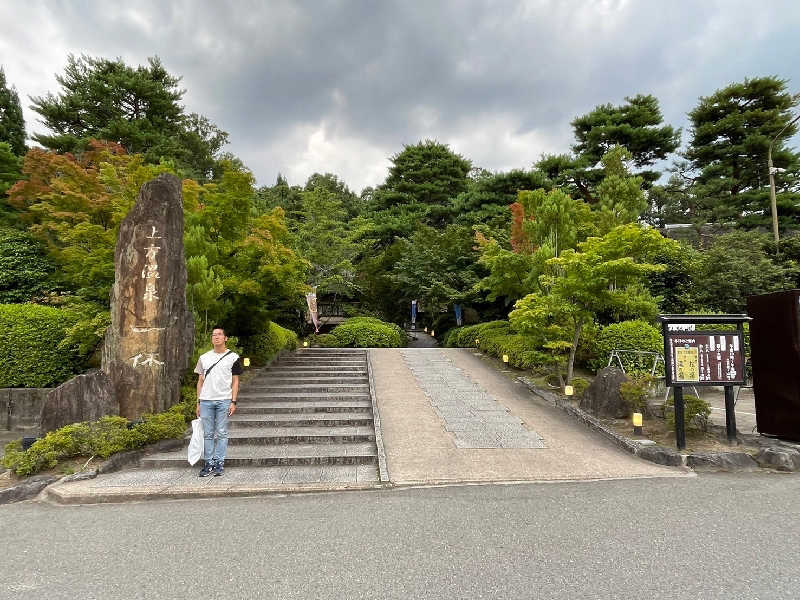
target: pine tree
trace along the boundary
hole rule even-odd
[[[9,144],[13,153],[19,157],[24,155],[26,151],[25,140],[25,125],[22,110],[17,92],[14,87],[8,87],[4,70],[0,66],[0,142],[5,142]]]
[[[792,110],[800,104],[800,99],[786,91],[786,81],[773,77],[762,77],[731,84],[709,96],[701,98],[696,108],[689,113],[692,128],[690,141],[685,156],[689,163],[691,193],[696,197],[698,217],[702,220],[729,221],[758,226],[768,224],[770,220],[767,157],[770,142],[793,118]],[[793,124],[785,128],[772,149],[775,168],[781,169],[775,176],[779,208],[783,226],[796,225],[800,219],[796,206],[800,194],[796,183],[800,174],[800,155],[785,144],[798,130]]]

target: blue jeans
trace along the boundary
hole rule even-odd
[[[200,412],[204,433],[204,448],[203,459],[206,464],[222,464],[225,459],[228,442],[228,413],[231,400],[200,400]]]

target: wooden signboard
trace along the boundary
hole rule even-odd
[[[744,347],[741,332],[702,332],[668,331],[665,342],[667,348],[666,367],[667,385],[718,385],[744,385]]]

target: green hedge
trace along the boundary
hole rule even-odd
[[[254,366],[261,366],[267,363],[273,358],[282,350],[293,350],[297,348],[298,342],[298,338],[297,334],[290,330],[282,327],[273,322],[270,322],[265,333],[251,336],[245,340],[244,347],[245,355],[250,358]]]
[[[314,347],[314,346],[321,347],[339,347],[337,339],[333,335],[329,334],[311,334],[307,339],[309,346]]]
[[[491,355],[500,358],[504,355],[509,355],[509,365],[523,369],[535,369],[552,365],[554,360],[551,354],[543,350],[532,337],[516,333],[511,328],[507,321],[494,321],[486,323],[458,328],[449,331],[443,344],[450,347],[464,347],[473,348],[477,347]]]
[[[607,366],[609,357],[612,350],[633,350],[663,353],[663,338],[659,328],[640,320],[632,320],[611,324],[602,328],[595,338],[593,352],[594,358],[589,361],[589,366],[593,369],[600,369]],[[649,373],[652,367],[653,361],[653,356],[639,356],[623,353],[621,357],[626,373]],[[658,372],[663,373],[663,364]]]
[[[59,349],[59,343],[65,336],[67,331],[79,321],[80,315],[73,311],[32,304],[2,304],[0,308],[0,328],[3,332],[3,341],[0,345],[0,387],[50,387],[60,384],[82,369],[83,361],[80,355],[72,349]]]
[[[144,415],[141,421],[129,428],[129,421],[123,417],[113,416],[102,417],[99,421],[70,424],[48,434],[35,442],[27,451],[23,451],[19,440],[11,442],[5,446],[3,465],[12,470],[19,476],[29,476],[43,470],[56,467],[61,460],[77,457],[96,457],[104,459],[116,453],[137,448],[164,439],[181,438],[186,430],[187,403],[179,403],[166,412],[152,415]]]
[[[376,318],[368,317],[354,317],[343,322],[332,330],[331,334],[335,339],[339,347],[370,347],[374,348],[383,347],[402,347],[407,345],[407,337],[404,331],[398,325],[384,322]]]

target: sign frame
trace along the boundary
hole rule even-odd
[[[738,329],[734,331],[711,330],[707,331],[664,331],[665,355],[665,381],[667,386],[681,385],[696,386],[724,386],[728,385],[741,386],[746,383],[744,369],[745,360],[744,331]],[[719,379],[705,380],[679,379],[673,376],[674,355],[670,350],[670,341],[690,337],[724,337],[737,339],[738,350],[734,351],[740,355],[739,365],[740,363],[739,377],[732,379]]]
[[[667,387],[673,387],[674,401],[676,445],[679,450],[685,449],[684,409],[683,386],[724,386],[725,398],[726,430],[728,441],[732,444],[736,442],[737,431],[736,427],[733,386],[745,385],[744,367],[746,359],[744,343],[744,323],[749,322],[753,319],[745,314],[696,315],[680,314],[663,314],[658,317],[661,323],[664,341],[665,383]],[[700,336],[726,336],[737,338],[741,360],[740,378],[733,380],[696,381],[690,380],[675,380],[672,375],[673,365],[673,354],[670,350],[670,340]],[[698,331],[691,325],[708,324],[726,325],[735,324],[737,328],[735,332],[715,330],[707,331]]]

